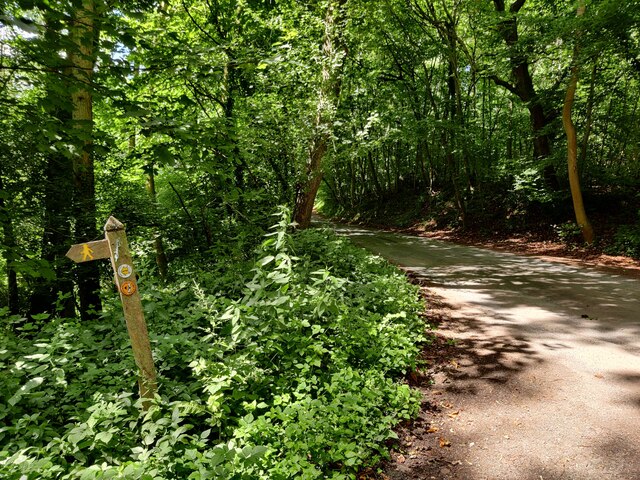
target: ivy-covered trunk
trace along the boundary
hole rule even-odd
[[[43,212],[41,246],[41,259],[48,263],[55,277],[41,276],[35,279],[30,297],[29,311],[31,315],[43,313],[55,313],[56,305],[61,309],[60,314],[65,317],[73,317],[75,313],[73,294],[72,264],[64,257],[69,245],[73,242],[71,231],[71,223],[73,215],[74,187],[72,161],[65,149],[56,148],[47,150],[43,179]],[[56,137],[68,143],[70,135],[68,125],[71,121],[70,100],[68,94],[68,81],[62,70],[67,67],[68,59],[61,59],[51,53],[52,58],[57,59],[58,63],[53,65],[45,80],[46,84],[46,94],[41,103],[43,109],[47,117],[47,126],[42,136],[43,142]],[[61,47],[61,34],[53,12],[47,12],[44,18],[47,26],[45,39],[53,51]]]
[[[56,277],[52,279],[44,277],[38,278],[35,284],[30,303],[30,314],[46,313],[54,313],[58,298],[62,298],[60,314],[66,317],[73,317],[75,310],[72,296],[73,290],[73,283],[71,271],[72,265],[64,255],[72,241],[70,224],[72,216],[72,210],[73,174],[71,160],[66,156],[59,153],[51,153],[47,159],[46,166],[43,204],[44,208],[43,231],[41,245],[41,258],[49,263]]]

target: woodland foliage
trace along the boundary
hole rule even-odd
[[[392,437],[391,426],[415,412],[416,399],[406,386],[392,380],[415,366],[416,344],[422,337],[415,292],[393,269],[323,232],[290,233],[284,207],[302,228],[309,224],[313,205],[328,214],[400,224],[416,221],[492,232],[540,229],[572,242],[576,236],[561,115],[566,98],[571,98],[575,168],[596,239],[612,252],[640,256],[640,112],[640,0],[551,1],[547,0],[237,0],[0,0],[0,286],[3,336],[0,342],[1,389],[0,472],[10,478],[127,478],[346,478],[384,453],[384,441]],[[103,238],[102,225],[111,214],[125,223],[134,254],[161,382],[160,397],[147,415],[139,416],[134,395],[133,365],[107,265],[92,262],[76,267],[63,255],[71,244]],[[280,226],[270,231],[277,210]]]
[[[264,221],[279,203],[292,206],[297,222],[306,227],[317,189],[324,212],[403,223],[425,215],[437,223],[479,229],[491,224],[507,230],[527,228],[532,222],[547,230],[573,220],[561,113],[572,71],[580,72],[571,113],[576,130],[577,170],[597,237],[616,250],[615,236],[633,244],[637,222],[639,165],[638,98],[640,63],[639,0],[593,0],[585,2],[586,14],[576,17],[576,2],[451,0],[282,2],[250,0],[239,2],[174,1],[105,2],[101,0],[31,2],[3,1],[1,45],[0,219],[2,223],[3,286],[12,312],[51,313],[61,294],[67,315],[79,305],[82,316],[93,306],[99,311],[99,272],[94,266],[72,269],[63,254],[68,244],[98,238],[105,219],[115,213],[158,260],[157,275],[168,277],[170,260],[216,249],[227,252],[231,238],[247,255],[268,224]],[[611,217],[618,234],[598,225]],[[90,113],[79,100],[90,97]]]
[[[30,321],[4,313],[4,329],[0,345],[1,394],[0,475],[4,478],[138,478],[145,479],[202,478],[237,479],[314,478],[352,479],[358,468],[386,455],[385,442],[395,436],[391,428],[417,411],[419,399],[407,386],[392,379],[416,368],[417,343],[425,339],[416,290],[392,267],[324,231],[305,231],[291,237],[285,218],[255,252],[257,260],[226,268],[214,267],[200,272],[196,281],[187,275],[169,287],[145,281],[143,298],[160,382],[159,395],[147,413],[141,416],[136,397],[136,373],[120,308],[116,300],[109,300],[100,318],[85,323],[76,319],[39,317]]]

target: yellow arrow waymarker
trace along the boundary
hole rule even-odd
[[[157,383],[155,367],[147,328],[140,296],[138,290],[136,277],[131,254],[129,250],[124,225],[112,216],[105,225],[105,239],[71,246],[66,256],[77,263],[81,263],[94,260],[110,258],[115,275],[114,279],[120,294],[126,325],[131,341],[134,360],[140,371],[138,381],[143,410],[147,410],[155,396],[157,389]]]
[[[110,257],[109,242],[105,239],[102,240],[72,245],[66,254],[67,257],[77,263],[81,263],[94,260],[108,258]]]

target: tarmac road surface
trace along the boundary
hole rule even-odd
[[[348,226],[336,226],[337,232],[425,280],[430,290],[444,302],[446,319],[439,331],[457,343],[458,354],[451,366],[433,375],[434,385],[425,391],[426,407],[439,413],[422,413],[413,441],[399,461],[386,471],[391,479],[538,480],[562,479],[579,480],[640,480],[640,279],[599,270],[417,237]],[[437,427],[438,433],[425,433],[429,425]]]

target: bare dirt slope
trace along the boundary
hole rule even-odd
[[[440,321],[438,347],[429,357],[428,381],[423,381],[424,405],[420,418],[402,432],[400,449],[394,453],[383,479],[516,479],[521,480],[586,479],[640,480],[640,279],[610,272],[410,236],[350,227],[338,228],[357,243],[397,263],[426,285],[434,319]]]

